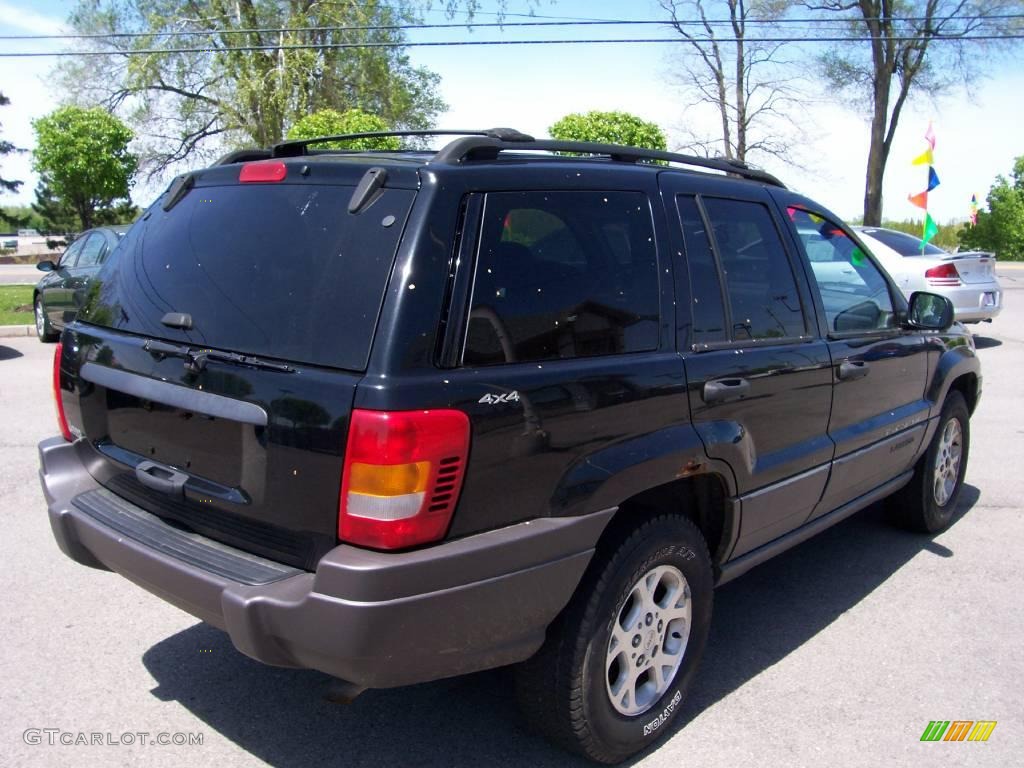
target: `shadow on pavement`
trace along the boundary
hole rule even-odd
[[[19,358],[23,356],[23,353],[13,348],[2,345],[0,345],[0,361]]]
[[[974,335],[974,341],[977,349],[987,349],[1001,346],[1003,342],[997,339],[984,336]]]
[[[163,701],[177,701],[210,727],[258,758],[278,768],[309,768],[332,765],[559,766],[592,764],[567,755],[526,731],[516,710],[508,670],[498,670],[400,689],[368,691],[347,707],[323,700],[330,677],[319,673],[266,667],[238,653],[223,632],[200,623],[149,648],[142,660],[158,686],[151,692]],[[807,642],[878,587],[913,557],[923,552],[951,558],[956,553],[926,537],[895,529],[886,522],[884,511],[878,504],[777,557],[716,592],[713,626],[706,654],[678,724],[684,724]],[[980,495],[976,487],[965,485],[954,524],[975,505]]]

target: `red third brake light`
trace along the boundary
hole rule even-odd
[[[927,270],[926,269],[925,276],[929,283],[934,286],[956,286],[960,285],[960,276],[954,264],[950,263],[945,263]]]
[[[247,162],[242,165],[239,176],[239,181],[243,183],[271,183],[283,181],[287,174],[287,167],[283,162],[275,160]]]
[[[469,445],[470,427],[468,418],[463,412],[454,410],[378,411],[357,409],[351,414],[339,505],[338,535],[341,540],[357,545],[390,550],[413,546],[441,539],[447,530],[460,492]]]
[[[65,440],[71,441],[72,437],[65,414],[61,395],[60,378],[60,374],[62,354],[62,342],[57,342],[54,352],[52,379],[52,386],[56,409],[57,413],[58,423],[61,433]]]

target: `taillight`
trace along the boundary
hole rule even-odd
[[[934,286],[960,286],[960,276],[954,264],[946,263],[929,269],[925,271],[925,276],[929,283]]]
[[[463,412],[454,410],[376,411],[355,409],[350,422],[339,505],[338,536],[346,542],[379,549],[399,549],[438,540],[446,533],[460,492],[469,445],[470,427],[468,418]]]
[[[62,353],[62,343],[58,342],[55,347],[54,353],[52,377],[52,385],[57,415],[58,423],[61,433],[65,440],[71,441],[72,437],[65,414],[61,395],[60,376]]]
[[[271,183],[283,181],[287,174],[287,167],[283,162],[274,160],[246,162],[241,167],[238,180],[243,183]]]

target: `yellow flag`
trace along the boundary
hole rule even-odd
[[[913,165],[933,165],[933,153],[931,148],[928,149],[912,161]]]

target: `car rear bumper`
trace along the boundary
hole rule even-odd
[[[961,322],[979,322],[996,317],[1002,310],[1002,290],[997,282],[992,282],[966,284],[958,288],[937,290],[953,302],[955,319]]]
[[[570,598],[592,556],[598,538],[614,509],[574,518],[544,518],[406,553],[377,553],[341,544],[322,558],[315,573],[301,571],[237,550],[172,526],[100,487],[88,472],[75,445],[54,437],[39,444],[40,474],[53,532],[61,551],[79,563],[116,572],[184,610],[226,631],[239,651],[267,664],[317,669],[362,687],[391,687],[457,675],[524,660],[541,646],[546,628]]]

